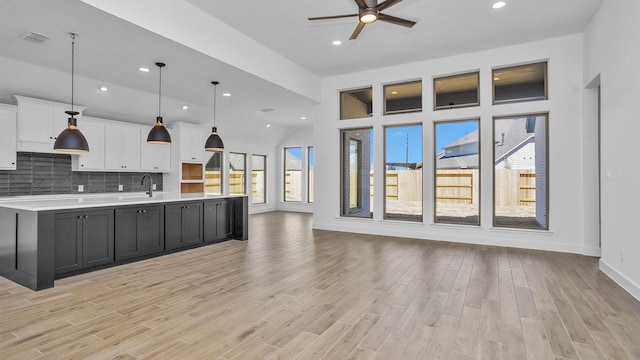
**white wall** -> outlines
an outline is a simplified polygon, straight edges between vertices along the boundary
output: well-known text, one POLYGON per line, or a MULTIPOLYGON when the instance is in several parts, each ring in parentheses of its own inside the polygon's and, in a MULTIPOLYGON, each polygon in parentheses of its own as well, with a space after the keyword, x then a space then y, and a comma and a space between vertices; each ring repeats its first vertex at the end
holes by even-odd
MULTIPOLYGON (((277 166, 278 184, 276 201, 278 210, 286 211, 309 212, 313 212, 314 204, 307 202, 308 196, 307 176, 308 160, 308 147, 314 145, 313 140, 313 127, 308 127, 293 129, 291 133, 283 136, 282 140, 277 149, 277 166), (302 202, 287 202, 283 201, 284 187, 284 147, 302 147, 302 202)), ((318 201, 319 193, 315 191, 315 201, 318 201)), ((315 157, 316 162, 318 158, 317 153, 317 148, 313 147, 316 152, 315 157)), ((316 182, 321 179, 316 179, 316 182)), ((316 177, 318 173, 316 170, 316 177)))
MULTIPOLYGON (((640 168, 637 163, 640 156, 640 143, 637 138, 640 133, 640 124, 637 105, 640 98, 640 49, 637 44, 640 31, 640 2, 636 0, 605 0, 585 32, 585 52, 584 85, 590 84, 594 78, 601 86, 601 206, 602 256, 600 262, 601 269, 637 298, 640 299, 640 244, 637 225, 640 218, 640 193, 638 185, 640 178, 640 168)), ((589 99, 594 101, 593 93, 589 99)))
POLYGON ((323 80, 322 100, 314 125, 313 141, 316 145, 316 174, 322 174, 322 181, 316 181, 316 201, 314 211, 314 228, 451 241, 508 246, 599 255, 598 243, 584 242, 583 196, 595 189, 585 188, 581 180, 582 168, 582 144, 580 136, 582 132, 583 44, 582 33, 553 39, 502 48, 327 78, 323 80), (419 122, 423 123, 425 168, 424 185, 424 224, 382 220, 382 191, 374 193, 374 219, 340 218, 340 193, 339 128, 373 126, 374 130, 375 183, 382 184, 383 154, 382 134, 383 126, 419 122), (492 147, 491 138, 493 117, 542 113, 549 113, 549 174, 550 178, 549 231, 492 228, 492 147), (481 227, 433 224, 433 179, 434 137, 433 120, 480 119, 481 141, 481 227), (548 60, 549 101, 492 105, 491 68, 548 60), (433 112, 433 77, 471 71, 480 70, 480 86, 481 106, 433 112), (382 85, 414 79, 423 79, 423 112, 382 116, 382 85), (339 121, 339 90, 373 85, 374 96, 373 118, 339 121))

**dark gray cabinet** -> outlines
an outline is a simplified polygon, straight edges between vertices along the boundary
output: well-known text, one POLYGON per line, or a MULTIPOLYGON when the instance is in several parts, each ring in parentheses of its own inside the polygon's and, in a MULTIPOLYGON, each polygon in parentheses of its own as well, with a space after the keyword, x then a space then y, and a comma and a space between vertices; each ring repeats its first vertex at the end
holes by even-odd
POLYGON ((115 209, 115 260, 118 261, 164 252, 164 206, 158 205, 156 206, 144 206, 128 208, 115 209))
POLYGON ((56 213, 54 217, 54 241, 55 245, 54 262, 54 271, 56 275, 64 273, 107 264, 114 262, 114 212, 112 208, 107 210, 99 210, 79 212, 66 212, 56 213))
POLYGON ((165 250, 172 250, 193 245, 203 244, 203 202, 189 202, 185 203, 169 204, 165 205, 165 250))
POLYGON ((204 201, 204 225, 203 230, 205 243, 213 243, 222 241, 231 238, 233 234, 233 210, 234 202, 226 199, 220 199, 213 201, 204 201))

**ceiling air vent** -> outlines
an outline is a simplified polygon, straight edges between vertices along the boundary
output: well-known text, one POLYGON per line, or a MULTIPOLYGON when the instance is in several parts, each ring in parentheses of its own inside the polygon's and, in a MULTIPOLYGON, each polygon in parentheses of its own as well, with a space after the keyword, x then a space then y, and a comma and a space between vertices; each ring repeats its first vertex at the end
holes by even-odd
POLYGON ((31 42, 40 44, 50 39, 48 36, 41 34, 33 32, 27 32, 23 35, 23 39, 31 42))
POLYGON ((272 112, 275 110, 272 108, 264 108, 259 110, 262 112, 272 112))

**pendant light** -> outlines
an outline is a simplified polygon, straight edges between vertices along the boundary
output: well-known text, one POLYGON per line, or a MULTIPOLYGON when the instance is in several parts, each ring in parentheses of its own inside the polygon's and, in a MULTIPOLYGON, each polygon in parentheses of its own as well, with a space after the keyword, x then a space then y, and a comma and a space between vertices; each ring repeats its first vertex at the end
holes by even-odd
POLYGON ((213 102, 214 106, 213 111, 213 123, 212 132, 206 141, 205 146, 205 151, 223 151, 224 147, 223 141, 217 133, 217 129, 215 123, 216 106, 217 90, 217 85, 220 83, 216 81, 212 81, 211 84, 214 85, 214 97, 213 102))
POLYGON ((54 150, 69 152, 89 152, 89 146, 86 139, 77 127, 77 119, 74 117, 80 113, 74 110, 74 67, 75 43, 76 33, 69 33, 72 40, 71 85, 71 111, 65 111, 65 113, 69 115, 67 128, 58 135, 54 144, 54 150))
POLYGON ((147 143, 158 144, 171 144, 171 139, 170 134, 163 124, 163 119, 161 115, 161 100, 162 78, 162 69, 165 65, 164 63, 158 62, 154 64, 159 67, 159 73, 160 71, 159 80, 159 95, 158 116, 156 120, 156 124, 154 126, 150 131, 147 138, 147 143))

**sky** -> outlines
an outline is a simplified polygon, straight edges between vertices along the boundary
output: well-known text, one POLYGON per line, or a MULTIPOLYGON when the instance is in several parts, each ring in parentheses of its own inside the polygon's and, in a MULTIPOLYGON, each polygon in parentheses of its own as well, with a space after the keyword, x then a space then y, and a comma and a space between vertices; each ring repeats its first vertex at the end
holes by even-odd
MULTIPOLYGON (((386 162, 403 162, 415 163, 422 162, 422 146, 431 146, 432 142, 427 143, 423 143, 423 137, 422 126, 418 125, 410 125, 412 126, 390 127, 385 128, 385 138, 387 143, 386 152, 386 162), (407 136, 408 138, 408 162, 407 159, 407 136)), ((460 121, 436 123, 436 153, 442 152, 442 147, 471 132, 477 130, 478 126, 478 122, 474 120, 470 121, 460 121)), ((302 158, 302 154, 303 148, 297 147, 295 148, 287 148, 287 152, 300 159, 302 158)), ((310 166, 314 166, 314 150, 311 146, 309 157, 310 166)), ((371 148, 373 148, 373 131, 370 131, 371 148)), ((373 164, 373 151, 370 160, 373 164)))
MULTIPOLYGON (((386 162, 404 162, 415 163, 423 161, 422 156, 422 146, 433 146, 431 141, 423 142, 422 131, 422 126, 387 127, 385 136, 387 144, 386 147, 386 162), (408 161, 406 161, 407 157, 407 135, 408 137, 408 161)), ((472 121, 460 121, 441 123, 436 123, 436 153, 441 152, 443 147, 471 132, 477 130, 478 126, 478 122, 474 120, 472 121)))

